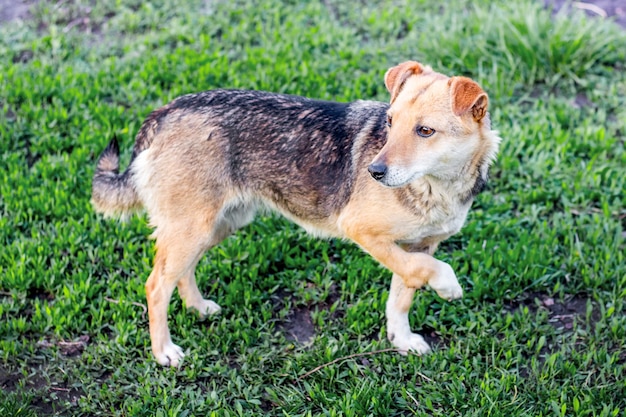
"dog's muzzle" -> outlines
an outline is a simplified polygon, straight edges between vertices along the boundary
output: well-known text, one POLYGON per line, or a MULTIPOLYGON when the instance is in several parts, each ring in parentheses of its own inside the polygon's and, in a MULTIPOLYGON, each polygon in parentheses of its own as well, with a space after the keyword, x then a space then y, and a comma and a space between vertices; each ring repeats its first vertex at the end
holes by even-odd
POLYGON ((384 164, 377 163, 373 163, 368 166, 368 171, 375 180, 380 181, 386 174, 388 169, 386 165, 384 164))

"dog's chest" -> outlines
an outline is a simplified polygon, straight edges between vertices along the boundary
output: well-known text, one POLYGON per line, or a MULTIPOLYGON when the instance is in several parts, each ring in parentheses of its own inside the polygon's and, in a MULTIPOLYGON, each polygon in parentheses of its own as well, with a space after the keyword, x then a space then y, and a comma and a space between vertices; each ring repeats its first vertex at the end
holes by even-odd
POLYGON ((411 217, 404 224, 404 231, 402 238, 398 242, 418 244, 425 242, 437 243, 459 232, 464 224, 472 202, 463 203, 457 200, 450 200, 438 204, 434 204, 426 208, 421 207, 413 212, 411 217))

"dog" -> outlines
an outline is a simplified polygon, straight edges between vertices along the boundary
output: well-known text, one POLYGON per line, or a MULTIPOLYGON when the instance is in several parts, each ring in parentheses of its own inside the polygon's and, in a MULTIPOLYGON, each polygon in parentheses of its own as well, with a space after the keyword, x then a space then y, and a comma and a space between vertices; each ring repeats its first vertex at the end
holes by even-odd
POLYGON ((423 338, 410 330, 408 314, 415 291, 426 284, 445 300, 461 299, 463 291, 451 266, 432 257, 440 242, 461 230, 473 200, 485 185, 501 139, 491 128, 488 110, 488 96, 476 82, 463 76, 448 77, 412 60, 388 69, 383 79, 390 96, 390 103, 367 101, 340 103, 266 92, 222 89, 181 96, 147 116, 137 135, 128 169, 119 174, 119 148, 115 137, 100 156, 93 179, 92 202, 97 212, 120 218, 145 208, 156 239, 154 266, 146 285, 152 351, 159 365, 179 366, 185 354, 171 339, 167 319, 169 300, 176 287, 187 308, 193 308, 204 316, 218 312, 220 307, 200 294, 193 271, 204 252, 252 221, 259 208, 275 210, 316 236, 350 239, 393 273, 386 310, 388 340, 402 352, 428 353, 430 348, 423 338))

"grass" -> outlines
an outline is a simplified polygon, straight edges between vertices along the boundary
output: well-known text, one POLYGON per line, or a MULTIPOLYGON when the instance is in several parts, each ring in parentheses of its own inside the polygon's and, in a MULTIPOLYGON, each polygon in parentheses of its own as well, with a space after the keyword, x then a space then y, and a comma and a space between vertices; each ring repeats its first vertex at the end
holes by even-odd
POLYGON ((94 2, 78 1, 36 3, 25 21, 2 22, 0 30, 0 415, 84 415, 167 416, 308 415, 626 416, 626 241, 626 66, 626 32, 607 21, 570 13, 552 14, 534 1, 419 1, 303 2, 270 0, 221 2, 134 1, 94 2), (504 140, 488 191, 479 196, 462 232, 443 243, 436 256, 454 267, 467 294, 461 302, 446 303, 427 290, 415 300, 410 321, 436 345, 433 354, 423 357, 385 352, 341 360, 303 378, 307 372, 345 356, 387 349, 383 316, 390 274, 349 242, 314 240, 289 222, 273 217, 260 219, 207 254, 196 273, 202 290, 223 307, 222 313, 203 321, 188 313, 176 295, 169 310, 173 337, 189 353, 180 369, 162 369, 151 359, 143 287, 150 270, 153 251, 144 215, 122 224, 101 219, 90 207, 90 184, 96 158, 115 133, 122 142, 127 163, 135 133, 149 111, 184 93, 220 87, 261 89, 343 101, 388 98, 381 79, 386 69, 405 59, 417 59, 444 73, 469 75, 479 81, 490 94, 492 121, 504 140))

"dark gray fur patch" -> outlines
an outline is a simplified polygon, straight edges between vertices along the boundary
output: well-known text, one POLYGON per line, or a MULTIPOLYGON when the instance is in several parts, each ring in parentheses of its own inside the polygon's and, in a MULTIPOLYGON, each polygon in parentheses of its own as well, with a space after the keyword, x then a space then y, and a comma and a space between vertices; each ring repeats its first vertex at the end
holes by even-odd
POLYGON ((136 137, 135 145, 134 146, 131 161, 144 150, 149 148, 155 136, 158 134, 162 120, 168 115, 171 109, 171 104, 169 104, 151 112, 144 121, 136 137))
POLYGON ((137 204, 137 196, 130 180, 130 173, 128 170, 119 175, 119 146, 116 138, 113 138, 109 143, 99 158, 92 183, 92 199, 99 207, 109 207, 115 211, 120 212, 133 207, 137 204))
POLYGON ((422 209, 428 209, 430 205, 429 204, 431 190, 429 187, 428 195, 421 193, 416 192, 414 188, 409 185, 401 187, 394 190, 396 197, 401 204, 405 207, 409 209, 419 215, 423 215, 422 209))
POLYGON ((173 112, 195 114, 219 132, 219 137, 227 142, 227 157, 230 162, 230 180, 240 188, 250 190, 273 201, 281 207, 294 215, 311 219, 322 219, 340 211, 348 203, 357 171, 352 162, 352 150, 356 137, 372 118, 380 119, 369 132, 372 140, 361 145, 379 150, 383 145, 386 134, 383 122, 388 105, 384 103, 365 102, 343 103, 314 100, 296 96, 254 91, 234 90, 214 90, 179 97, 166 106, 151 113, 142 126, 137 136, 133 157, 149 146, 161 125, 173 112))
POLYGON ((486 173, 484 177, 479 173, 482 171, 481 167, 478 167, 477 175, 474 184, 470 190, 461 198, 461 202, 465 204, 472 200, 485 189, 487 184, 488 176, 486 173))

